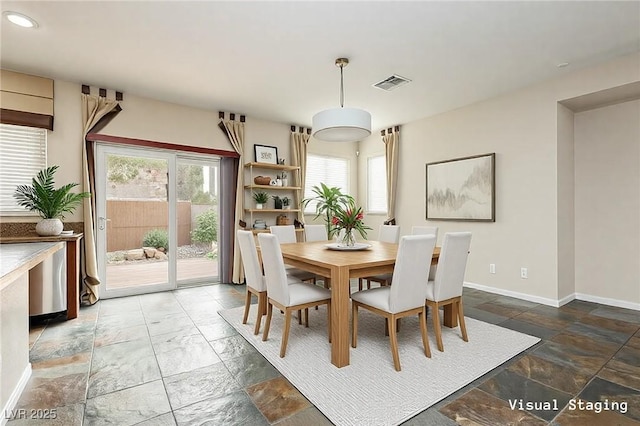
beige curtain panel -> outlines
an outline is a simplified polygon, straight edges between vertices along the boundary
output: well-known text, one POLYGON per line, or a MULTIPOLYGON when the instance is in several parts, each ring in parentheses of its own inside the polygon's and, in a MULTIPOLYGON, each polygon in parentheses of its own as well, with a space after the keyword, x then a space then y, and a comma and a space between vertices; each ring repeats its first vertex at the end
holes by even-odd
POLYGON ((302 210, 301 204, 304 194, 306 172, 307 160, 307 148, 310 134, 292 131, 291 136, 291 147, 292 157, 291 161, 292 165, 301 167, 298 173, 294 173, 294 185, 302 188, 294 192, 294 205, 300 207, 300 211, 298 213, 298 220, 304 223, 304 213, 302 210))
POLYGON ((387 182, 387 192, 388 220, 395 218, 395 210, 397 191, 398 161, 399 128, 397 125, 394 129, 390 129, 382 136, 382 140, 385 145, 386 170, 387 182))
MULTIPOLYGON (((239 155, 238 172, 236 192, 235 218, 234 222, 235 230, 239 229, 239 220, 244 217, 244 160, 243 154, 244 152, 244 123, 239 121, 221 119, 221 124, 224 128, 228 138, 233 147, 239 155)), ((235 283, 242 283, 244 280, 244 272, 237 238, 237 234, 234 230, 234 248, 232 280, 235 283)))
POLYGON ((115 111, 119 106, 118 101, 92 95, 85 94, 81 94, 82 100, 82 111, 83 133, 82 149, 83 161, 83 190, 87 192, 91 192, 91 198, 86 198, 83 200, 84 240, 84 266, 83 275, 84 291, 88 298, 89 303, 94 304, 99 298, 99 289, 100 281, 97 264, 95 235, 94 231, 95 227, 93 208, 93 200, 95 200, 95 195, 92 190, 90 180, 90 167, 86 145, 86 136, 96 125, 100 120, 108 114, 115 111))

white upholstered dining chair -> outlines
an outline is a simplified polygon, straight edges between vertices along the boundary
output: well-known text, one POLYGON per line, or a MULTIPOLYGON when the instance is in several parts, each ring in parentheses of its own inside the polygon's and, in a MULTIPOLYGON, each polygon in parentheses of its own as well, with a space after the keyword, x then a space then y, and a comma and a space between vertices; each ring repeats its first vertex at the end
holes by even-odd
MULTIPOLYGON (((320 225, 313 224, 309 225, 305 225, 304 229, 305 237, 305 242, 324 241, 328 241, 327 229, 325 225, 320 225)), ((328 277, 316 276, 314 283, 317 283, 318 279, 319 278, 323 280, 325 288, 329 288, 329 281, 328 277)))
MULTIPOLYGON (((308 283, 288 284, 286 272, 277 236, 266 233, 262 233, 257 236, 261 246, 267 291, 267 317, 263 334, 263 341, 267 341, 274 306, 284 312, 285 316, 280 353, 280 357, 285 357, 291 321, 291 311, 304 309, 308 316, 308 307, 327 304, 328 335, 329 343, 331 339, 331 291, 308 283)), ((306 323, 308 327, 308 317, 306 323)))
MULTIPOLYGON (((251 231, 237 230, 237 237, 242 259, 243 266, 245 273, 246 291, 245 305, 242 324, 246 324, 248 319, 251 303, 252 294, 256 296, 258 300, 257 317, 254 330, 254 334, 258 334, 260 329, 262 316, 266 312, 267 292, 265 279, 262 272, 262 268, 258 256, 254 236, 251 231)), ((287 279, 288 284, 301 283, 300 280, 294 277, 288 276, 287 279)), ((298 314, 301 321, 301 311, 298 314)))
MULTIPOLYGON (((400 238, 400 226, 394 225, 381 225, 379 230, 379 234, 378 241, 379 241, 397 244, 400 238)), ((358 283, 359 290, 363 290, 363 281, 366 281, 367 288, 371 288, 371 282, 376 282, 383 286, 389 284, 391 278, 391 274, 381 274, 381 275, 359 278, 358 283)))
MULTIPOLYGON (((412 226, 412 235, 435 235, 437 240, 438 232, 438 227, 434 226, 412 226)), ((435 273, 438 265, 431 265, 430 270, 429 276, 429 280, 435 280, 435 273)))
POLYGON ((442 335, 439 314, 439 307, 453 304, 458 318, 463 340, 468 341, 463 308, 462 295, 464 278, 472 234, 468 232, 449 232, 445 234, 439 257, 438 265, 434 279, 428 282, 426 290, 426 303, 432 310, 432 317, 438 350, 443 351, 442 335))
POLYGON ((438 233, 438 227, 434 226, 412 226, 412 229, 411 234, 414 235, 435 235, 437 239, 438 233))
POLYGON ((426 316, 426 309, 422 299, 426 292, 426 282, 436 239, 433 235, 402 236, 399 244, 391 286, 383 286, 351 293, 352 305, 352 347, 356 349, 357 341, 358 307, 362 307, 385 317, 388 329, 394 366, 397 371, 401 371, 396 334, 397 320, 403 317, 414 315, 418 315, 419 319, 425 356, 431 357, 427 333, 426 316))
POLYGON ((311 224, 309 225, 305 225, 304 229, 305 237, 305 241, 309 242, 316 241, 328 241, 327 229, 325 225, 319 225, 311 224))
MULTIPOLYGON (((289 243, 296 243, 297 241, 296 233, 294 225, 275 225, 269 227, 271 234, 276 235, 280 244, 289 243)), ((287 265, 286 266, 287 274, 303 281, 309 281, 315 284, 316 280, 315 274, 287 265)))

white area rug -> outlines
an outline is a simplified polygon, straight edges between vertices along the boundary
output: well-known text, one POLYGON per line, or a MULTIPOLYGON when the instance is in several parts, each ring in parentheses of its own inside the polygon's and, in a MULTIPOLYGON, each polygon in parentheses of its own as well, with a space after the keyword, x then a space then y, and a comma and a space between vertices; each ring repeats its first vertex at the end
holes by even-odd
POLYGON ((426 358, 423 351, 418 318, 403 318, 398 340, 402 372, 395 371, 388 338, 384 334, 384 319, 360 308, 359 313, 358 347, 350 349, 350 365, 339 369, 331 364, 326 325, 326 307, 309 311, 310 327, 306 328, 293 319, 286 356, 280 359, 279 354, 284 317, 275 308, 268 341, 261 341, 265 318, 259 336, 253 334, 257 305, 252 305, 248 324, 242 325, 242 307, 218 312, 335 425, 396 425, 405 421, 513 357, 538 342, 538 338, 472 319, 466 318, 469 343, 462 340, 459 329, 443 328, 444 352, 438 352, 430 316, 427 321, 432 358, 426 358))

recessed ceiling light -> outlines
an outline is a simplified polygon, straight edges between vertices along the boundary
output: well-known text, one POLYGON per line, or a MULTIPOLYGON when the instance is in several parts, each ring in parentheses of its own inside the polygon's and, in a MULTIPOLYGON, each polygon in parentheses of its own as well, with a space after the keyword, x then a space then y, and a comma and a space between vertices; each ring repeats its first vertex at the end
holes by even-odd
POLYGON ((38 23, 30 17, 20 13, 10 11, 6 11, 2 13, 9 21, 19 26, 26 28, 38 28, 38 23))
POLYGON ((568 66, 569 64, 568 62, 565 62, 557 64, 558 69, 559 68, 563 68, 568 66))

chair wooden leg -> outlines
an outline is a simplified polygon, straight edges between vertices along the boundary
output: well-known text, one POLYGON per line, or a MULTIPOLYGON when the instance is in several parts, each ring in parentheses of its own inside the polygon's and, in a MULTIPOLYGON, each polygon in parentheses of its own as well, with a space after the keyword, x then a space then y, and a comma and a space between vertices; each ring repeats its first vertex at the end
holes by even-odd
POLYGON ((268 339, 269 330, 272 316, 273 306, 270 302, 267 301, 267 317, 264 330, 263 332, 263 336, 262 340, 265 341, 268 339))
POLYGON ((364 279, 360 278, 358 280, 358 285, 359 291, 362 291, 363 289, 363 280, 364 279))
POLYGON ((255 327, 254 331, 254 335, 258 335, 260 330, 261 322, 265 306, 266 300, 266 293, 262 292, 264 293, 259 294, 258 297, 258 306, 257 311, 258 309, 255 327))
MULTIPOLYGON (((308 328, 309 326, 309 312, 308 308, 304 310, 305 316, 305 321, 304 319, 305 325, 305 327, 308 328)), ((317 306, 316 307, 317 309, 317 306)))
POLYGON ((366 281, 367 283, 367 289, 371 289, 371 281, 367 279, 366 281))
POLYGON ((331 335, 332 331, 331 310, 331 303, 329 300, 327 303, 327 312, 328 318, 327 316, 328 332, 328 340, 330 344, 332 340, 332 339, 331 335))
POLYGON ((290 328, 291 318, 291 312, 288 308, 285 311, 285 324, 283 330, 282 340, 281 344, 280 357, 282 358, 286 355, 286 350, 290 328))
POLYGON ((441 327, 439 317, 439 308, 437 304, 435 304, 434 306, 433 304, 433 309, 432 314, 434 326, 434 331, 436 336, 437 346, 439 351, 443 352, 443 345, 441 331, 441 327))
POLYGON ((242 324, 246 324, 247 322, 250 307, 251 301, 251 294, 247 289, 246 294, 244 312, 242 323, 242 324))
POLYGON ((302 323, 302 310, 298 310, 298 324, 301 325, 302 323))
POLYGON ((465 321, 464 319, 463 304, 461 297, 457 302, 458 306, 458 317, 463 339, 466 342, 468 342, 468 338, 465 321))
POLYGON ((431 354, 430 347, 428 339, 426 319, 426 309, 422 309, 424 311, 418 314, 420 323, 423 343, 425 354, 427 357, 431 358, 431 354))
POLYGON ((401 371, 401 368, 399 358, 397 341, 396 326, 396 321, 393 315, 388 322, 389 326, 389 333, 391 348, 394 364, 396 371, 401 371))
POLYGON ((385 316, 385 336, 389 336, 389 321, 385 316))
POLYGON ((358 316, 358 307, 356 303, 352 303, 352 339, 351 346, 356 349, 357 343, 357 338, 358 316))

